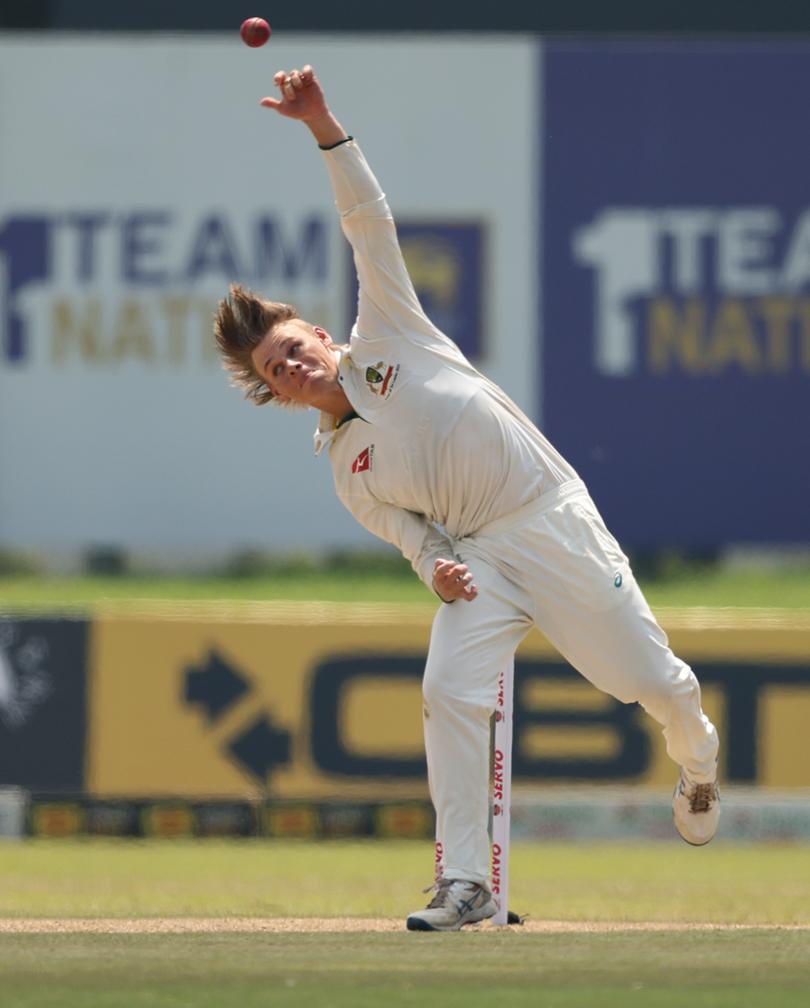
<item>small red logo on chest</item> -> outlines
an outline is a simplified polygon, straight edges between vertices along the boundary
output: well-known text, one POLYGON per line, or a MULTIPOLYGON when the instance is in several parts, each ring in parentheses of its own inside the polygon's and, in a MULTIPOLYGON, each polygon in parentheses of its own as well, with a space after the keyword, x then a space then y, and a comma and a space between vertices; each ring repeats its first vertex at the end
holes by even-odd
POLYGON ((370 470, 372 467, 374 445, 371 445, 362 450, 355 459, 352 464, 351 469, 352 473, 359 473, 370 470))

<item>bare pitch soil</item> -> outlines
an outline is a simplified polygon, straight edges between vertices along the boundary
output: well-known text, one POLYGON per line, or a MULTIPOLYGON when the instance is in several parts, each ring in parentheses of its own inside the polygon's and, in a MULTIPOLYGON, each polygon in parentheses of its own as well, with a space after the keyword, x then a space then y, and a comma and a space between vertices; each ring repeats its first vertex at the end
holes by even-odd
MULTIPOLYGON (((404 930, 404 918, 258 918, 242 917, 224 918, 171 917, 157 918, 0 918, 0 934, 168 934, 217 933, 347 933, 396 932, 404 930)), ((517 933, 604 933, 638 931, 644 932, 743 931, 765 928, 792 931, 810 931, 810 925, 736 924, 720 924, 704 922, 651 922, 526 920, 521 926, 510 926, 507 930, 517 933)), ((466 926, 465 931, 478 932, 500 930, 486 922, 479 925, 466 926)))

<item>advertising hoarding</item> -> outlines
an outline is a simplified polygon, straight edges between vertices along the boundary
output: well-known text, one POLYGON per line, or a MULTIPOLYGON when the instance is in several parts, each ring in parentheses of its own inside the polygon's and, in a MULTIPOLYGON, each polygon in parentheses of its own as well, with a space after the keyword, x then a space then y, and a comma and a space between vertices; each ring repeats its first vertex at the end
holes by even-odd
POLYGON ((542 136, 542 388, 544 425, 549 435, 585 478, 608 522, 623 542, 636 547, 702 547, 731 542, 807 542, 810 538, 810 208, 806 183, 810 146, 804 97, 810 84, 810 45, 783 41, 600 40, 591 42, 553 39, 544 44, 542 136))
POLYGON ((118 545, 164 562, 202 562, 213 554, 249 547, 289 551, 375 542, 336 502, 328 462, 311 454, 316 415, 250 407, 227 382, 213 349, 212 315, 233 279, 296 307, 342 342, 353 309, 348 246, 341 234, 323 161, 307 129, 258 106, 277 69, 312 63, 325 83, 334 111, 359 142, 404 224, 415 278, 432 310, 469 343, 477 361, 529 411, 536 400, 532 284, 533 147, 535 47, 530 39, 361 39, 276 35, 262 51, 242 45, 236 27, 230 36, 77 36, 56 40, 0 37, 0 545, 58 552, 100 544, 118 545), (482 85, 482 69, 517 81, 508 116, 500 115, 501 97, 482 85), (437 102, 437 79, 453 83, 437 102))
POLYGON ((11 786, 28 790, 81 792, 85 783, 85 742, 87 731, 87 714, 88 622, 82 619, 22 618, 0 615, 0 787, 11 786))
MULTIPOLYGON (((215 605, 161 620, 112 616, 96 619, 93 632, 86 791, 99 799, 170 797, 236 799, 383 801, 428 799, 422 728, 421 683, 430 631, 431 607, 281 605, 260 606, 244 618, 227 617, 215 605)), ((704 623, 676 614, 663 619, 677 653, 692 663, 701 683, 704 708, 721 737, 720 779, 729 784, 781 788, 810 786, 808 761, 798 758, 810 709, 807 621, 704 623)), ((624 704, 596 689, 558 657, 542 635, 532 631, 518 650, 515 679, 513 772, 515 787, 599 782, 670 790, 677 775, 659 725, 636 704, 624 704)))

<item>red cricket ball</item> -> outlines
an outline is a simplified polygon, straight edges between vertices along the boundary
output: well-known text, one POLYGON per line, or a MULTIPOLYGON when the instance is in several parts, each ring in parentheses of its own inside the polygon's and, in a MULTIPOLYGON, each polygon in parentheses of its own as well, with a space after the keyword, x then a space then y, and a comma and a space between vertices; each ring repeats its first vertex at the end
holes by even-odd
POLYGON ((240 30, 240 34, 244 43, 250 47, 256 48, 262 46, 269 40, 271 33, 271 28, 268 22, 262 18, 258 17, 253 17, 245 20, 242 24, 240 30))

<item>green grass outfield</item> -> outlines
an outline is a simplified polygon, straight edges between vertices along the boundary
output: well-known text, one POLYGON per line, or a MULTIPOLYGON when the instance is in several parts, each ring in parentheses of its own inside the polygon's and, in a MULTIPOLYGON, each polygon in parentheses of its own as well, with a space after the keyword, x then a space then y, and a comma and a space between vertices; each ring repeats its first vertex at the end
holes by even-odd
POLYGON ((761 930, 743 933, 547 935, 483 934, 258 935, 2 936, 2 1003, 5 1008, 333 1008, 486 1008, 501 1005, 529 1008, 806 1008, 810 989, 809 944, 806 933, 761 930))
MULTIPOLYGON (((89 609, 106 601, 122 603, 132 600, 208 601, 213 600, 259 601, 266 600, 304 600, 378 602, 388 603, 431 602, 436 600, 414 575, 352 574, 344 572, 329 574, 315 572, 262 577, 228 578, 132 577, 44 577, 0 575, 0 608, 38 610, 59 609, 89 609)), ((765 570, 730 570, 720 567, 704 570, 683 569, 668 577, 651 580, 639 579, 652 607, 772 607, 790 609, 810 609, 810 571, 803 569, 765 570)))
POLYGON ((526 927, 466 929, 460 934, 412 934, 398 928, 405 914, 426 899, 419 890, 430 878, 433 848, 426 842, 135 841, 84 840, 11 842, 0 846, 0 1004, 5 1008, 166 1008, 222 1006, 320 1008, 508 1005, 571 1008, 675 1008, 682 1005, 717 1008, 797 1008, 810 1004, 810 859, 806 848, 714 845, 698 850, 676 842, 639 845, 515 845, 512 858, 512 907, 530 915, 526 927), (394 930, 385 932, 262 930, 262 923, 285 918, 393 918, 394 930), (198 933, 139 933, 145 921, 207 917, 207 927, 198 933), (101 916, 134 933, 71 933, 66 928, 101 916), (18 933, 39 918, 59 919, 50 933, 18 933), (235 933, 225 927, 233 917, 255 922, 258 929, 235 933))

